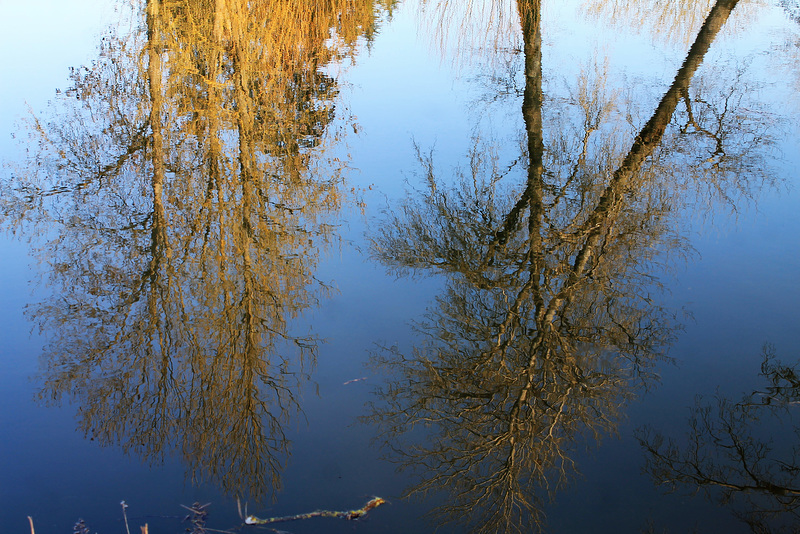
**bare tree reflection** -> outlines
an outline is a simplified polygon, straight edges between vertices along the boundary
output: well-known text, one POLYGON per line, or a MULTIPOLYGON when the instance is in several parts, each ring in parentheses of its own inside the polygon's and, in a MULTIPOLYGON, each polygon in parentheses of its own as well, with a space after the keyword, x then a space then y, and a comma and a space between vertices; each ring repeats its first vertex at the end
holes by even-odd
POLYGON ((575 471, 574 452, 614 430, 627 400, 653 379, 653 364, 663 356, 678 325, 673 316, 654 302, 656 267, 682 246, 676 222, 676 204, 698 190, 725 198, 757 186, 765 175, 749 170, 760 159, 751 130, 735 132, 735 120, 726 112, 714 114, 713 99, 702 98, 703 119, 691 105, 690 84, 705 55, 737 1, 721 0, 715 4, 670 86, 646 123, 637 131, 629 150, 623 153, 619 116, 623 114, 602 78, 588 73, 580 78, 567 105, 556 112, 546 139, 542 83, 541 4, 537 0, 518 1, 524 63, 522 114, 525 127, 520 157, 504 166, 490 143, 476 141, 464 170, 457 171, 454 185, 439 176, 430 156, 420 155, 425 171, 425 189, 412 194, 395 209, 373 239, 373 255, 392 270, 446 274, 447 287, 417 329, 425 341, 408 353, 390 346, 379 352, 374 360, 391 374, 369 419, 384 424, 386 439, 400 463, 417 471, 421 480, 408 494, 447 491, 446 503, 433 510, 438 520, 459 522, 478 532, 528 532, 542 527, 544 501, 558 491, 575 471), (720 143, 710 159, 705 153, 709 138, 720 143), (521 170, 522 186, 507 186, 507 180, 521 170), (700 157, 710 160, 706 166, 683 165, 700 157))
POLYGON ((656 483, 672 491, 680 489, 704 493, 713 500, 730 507, 738 517, 747 523, 755 533, 796 532, 800 514, 800 447, 796 438, 800 435, 800 425, 797 418, 797 405, 800 400, 800 377, 797 364, 787 365, 778 360, 773 346, 765 345, 760 376, 765 383, 762 388, 736 401, 718 393, 713 400, 698 398, 691 415, 686 435, 684 439, 668 438, 650 427, 639 428, 637 436, 646 454, 646 470, 656 483), (785 440, 775 438, 792 433, 795 437, 787 447, 785 440))
MULTIPOLYGON (((652 38, 689 44, 697 33, 714 4, 713 0, 677 0, 667 3, 659 2, 655 0, 587 0, 581 8, 590 16, 600 18, 613 27, 624 27, 635 32, 646 31, 652 38)), ((728 22, 729 30, 732 25, 737 31, 746 28, 746 21, 751 21, 767 3, 758 0, 739 3, 737 20, 728 22)))
POLYGON ((39 246, 39 259, 46 264, 53 297, 30 308, 31 317, 51 336, 42 364, 43 398, 57 400, 65 395, 78 399, 80 428, 104 444, 117 444, 154 462, 173 449, 183 457, 192 477, 208 477, 232 493, 263 497, 279 488, 281 467, 290 447, 282 427, 299 409, 293 388, 308 375, 317 342, 312 333, 293 332, 292 322, 328 291, 314 275, 320 253, 335 237, 333 216, 342 204, 342 164, 325 152, 340 137, 333 119, 337 82, 323 71, 327 64, 355 53, 357 40, 374 34, 381 9, 392 7, 368 0, 300 3, 227 0, 147 0, 135 14, 142 31, 107 36, 95 64, 73 71, 72 86, 56 104, 52 120, 34 120, 31 134, 39 147, 6 187, 5 220, 39 246))

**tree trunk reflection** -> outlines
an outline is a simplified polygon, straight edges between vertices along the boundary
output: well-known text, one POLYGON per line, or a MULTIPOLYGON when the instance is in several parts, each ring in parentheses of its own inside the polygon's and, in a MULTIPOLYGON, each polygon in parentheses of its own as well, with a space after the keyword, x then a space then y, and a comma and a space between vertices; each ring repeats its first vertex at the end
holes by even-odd
POLYGON ((392 9, 393 1, 341 0, 326 3, 228 0, 147 0, 135 9, 144 30, 128 34, 108 33, 95 64, 73 71, 73 85, 55 106, 53 118, 34 123, 40 147, 14 179, 12 210, 19 229, 41 234, 39 257, 54 266, 48 274, 54 297, 31 307, 29 313, 51 337, 43 358, 41 397, 56 400, 66 395, 79 400, 79 427, 104 444, 116 444, 155 463, 174 450, 185 460, 189 478, 214 480, 231 494, 264 498, 280 488, 280 473, 290 448, 282 427, 300 411, 295 390, 309 377, 318 341, 311 332, 296 331, 293 322, 329 291, 315 276, 319 255, 336 239, 331 219, 349 197, 343 191, 343 165, 327 152, 341 137, 333 115, 338 83, 323 68, 354 54, 358 40, 373 37, 381 11, 392 9))
MULTIPOLYGON (((381 423, 398 462, 417 471, 421 480, 409 494, 447 491, 446 503, 433 510, 437 520, 465 523, 475 532, 528 532, 542 528, 544 501, 565 485, 576 468, 573 456, 581 445, 614 431, 627 401, 652 381, 654 363, 663 357, 678 325, 671 313, 655 304, 651 296, 658 286, 651 273, 679 243, 670 217, 682 184, 663 177, 665 168, 676 176, 684 170, 668 161, 669 147, 654 157, 701 62, 735 6, 737 0, 719 0, 711 10, 672 83, 625 153, 615 153, 614 139, 607 135, 609 114, 614 105, 602 89, 603 80, 579 80, 577 92, 586 97, 579 102, 580 128, 552 132, 553 147, 546 147, 542 65, 541 2, 534 0, 518 1, 524 68, 522 103, 524 178, 516 194, 504 192, 492 145, 476 142, 470 154, 468 172, 459 171, 453 185, 438 176, 431 157, 422 157, 427 189, 401 203, 373 238, 372 254, 394 272, 440 272, 446 274, 447 288, 417 328, 423 341, 409 352, 390 346, 374 355, 375 364, 391 375, 369 420, 381 423), (410 428, 425 427, 421 442, 411 438, 410 428), (577 147, 577 152, 560 152, 565 147, 577 147)), ((731 173, 739 184, 748 183, 743 163, 753 155, 736 150, 724 155, 743 165, 731 173)), ((726 188, 730 177, 720 171, 705 177, 726 188)))

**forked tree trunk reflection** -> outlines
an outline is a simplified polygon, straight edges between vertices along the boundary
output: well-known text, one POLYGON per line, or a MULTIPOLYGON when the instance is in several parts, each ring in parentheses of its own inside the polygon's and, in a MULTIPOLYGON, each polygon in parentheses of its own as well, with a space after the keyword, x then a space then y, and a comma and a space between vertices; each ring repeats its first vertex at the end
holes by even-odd
MULTIPOLYGON (((433 270, 448 273, 448 287, 418 328, 425 341, 409 355, 390 347, 376 355, 376 362, 392 374, 371 419, 383 423, 398 461, 418 471, 421 481, 410 494, 446 490, 448 503, 433 510, 439 520, 465 522, 477 532, 528 532, 542 526, 544 500, 561 488, 575 468, 571 455, 585 439, 598 439, 615 428, 623 406, 641 384, 648 382, 653 363, 663 356, 677 326, 670 314, 652 302, 647 271, 653 248, 668 245, 664 220, 670 210, 659 194, 652 198, 654 173, 645 171, 645 163, 661 142, 677 106, 714 39, 735 6, 737 0, 720 0, 712 9, 673 82, 624 156, 600 155, 608 161, 618 161, 616 168, 601 172, 603 161, 587 161, 587 141, 598 125, 587 118, 571 175, 547 169, 543 115, 541 3, 535 0, 518 1, 524 58, 522 109, 527 154, 523 188, 517 196, 502 200, 492 169, 478 169, 480 145, 471 156, 471 173, 452 186, 437 178, 431 160, 424 160, 429 188, 419 199, 411 197, 392 215, 373 242, 373 254, 393 270, 433 270), (433 425, 427 441, 401 445, 404 432, 418 425, 433 425)), ((593 107, 604 110, 606 104, 594 101, 593 107)))

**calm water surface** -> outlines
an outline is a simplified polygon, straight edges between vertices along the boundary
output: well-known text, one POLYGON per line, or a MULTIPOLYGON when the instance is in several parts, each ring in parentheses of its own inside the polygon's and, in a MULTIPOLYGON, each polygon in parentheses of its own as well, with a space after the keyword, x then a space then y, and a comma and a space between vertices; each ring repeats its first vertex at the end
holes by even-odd
POLYGON ((800 11, 793 2, 736 0, 664 2, 620 0, 419 3, 388 0, 339 0, 322 3, 158 0, 111 3, 2 2, 0 241, 2 342, 0 346, 0 521, 10 531, 26 533, 31 515, 38 533, 68 532, 81 517, 93 532, 125 532, 121 500, 132 528, 148 523, 151 533, 191 530, 183 505, 210 503, 207 528, 246 531, 236 501, 261 518, 357 509, 377 495, 389 501, 358 521, 317 517, 277 524, 266 532, 794 532, 800 522, 797 404, 800 400, 800 212, 797 201, 800 11))

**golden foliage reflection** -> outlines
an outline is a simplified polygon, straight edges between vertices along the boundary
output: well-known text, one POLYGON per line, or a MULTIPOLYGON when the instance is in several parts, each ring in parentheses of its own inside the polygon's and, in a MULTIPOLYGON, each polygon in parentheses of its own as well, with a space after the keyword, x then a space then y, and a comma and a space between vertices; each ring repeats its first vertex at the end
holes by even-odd
POLYGON ((9 228, 30 235, 47 270, 53 297, 31 307, 29 313, 51 337, 43 358, 43 398, 57 400, 65 395, 78 399, 80 428, 104 444, 117 444, 155 462, 174 449, 182 456, 192 477, 212 479, 228 492, 262 498, 279 488, 281 466, 290 449, 282 427, 298 409, 294 389, 308 375, 317 342, 312 333, 294 333, 291 322, 328 291, 314 274, 321 253, 335 238, 333 214, 342 206, 343 163, 328 153, 349 117, 334 118, 338 84, 324 69, 354 54, 359 41, 374 36, 380 16, 392 4, 363 0, 334 0, 329 2, 217 0, 148 0, 133 14, 137 30, 129 34, 111 32, 103 41, 97 61, 72 72, 72 86, 57 99, 50 119, 33 119, 29 135, 38 146, 4 189, 4 214, 9 228))

